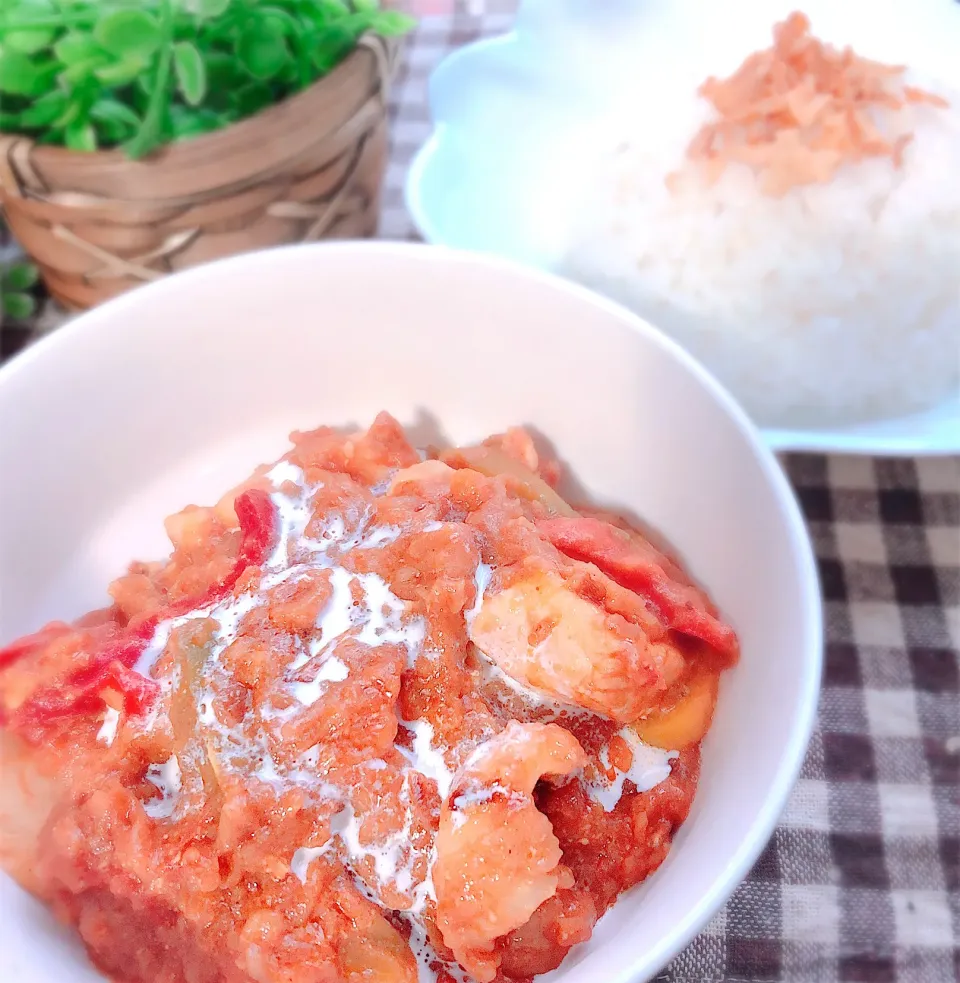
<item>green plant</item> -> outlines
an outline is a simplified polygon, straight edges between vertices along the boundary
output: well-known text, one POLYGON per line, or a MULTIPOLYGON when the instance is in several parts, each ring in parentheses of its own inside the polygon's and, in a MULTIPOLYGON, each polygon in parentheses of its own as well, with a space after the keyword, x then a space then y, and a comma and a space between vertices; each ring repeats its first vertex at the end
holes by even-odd
POLYGON ((7 264, 0 263, 0 300, 4 314, 15 319, 26 319, 36 311, 36 299, 31 292, 38 280, 38 271, 36 266, 28 262, 17 261, 7 264))
POLYGON ((379 0, 43 0, 0 0, 0 131, 25 134, 43 142, 82 151, 121 146, 130 157, 140 157, 166 143, 222 128, 304 89, 335 67, 355 46, 361 34, 369 30, 389 37, 407 32, 414 21, 400 12, 380 9, 379 0))

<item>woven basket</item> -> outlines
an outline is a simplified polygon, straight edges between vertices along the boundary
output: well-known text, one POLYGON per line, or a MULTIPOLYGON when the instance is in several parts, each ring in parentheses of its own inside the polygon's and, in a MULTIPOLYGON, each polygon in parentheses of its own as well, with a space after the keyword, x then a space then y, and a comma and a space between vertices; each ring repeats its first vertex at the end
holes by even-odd
POLYGON ((136 285, 193 265, 232 254, 280 244, 326 238, 356 238, 374 235, 377 226, 380 188, 387 156, 387 95, 398 43, 366 34, 354 52, 332 72, 301 93, 225 129, 165 147, 148 158, 134 162, 118 151, 84 153, 36 144, 25 137, 0 134, 0 199, 12 232, 39 267, 50 294, 70 309, 86 309, 136 285))

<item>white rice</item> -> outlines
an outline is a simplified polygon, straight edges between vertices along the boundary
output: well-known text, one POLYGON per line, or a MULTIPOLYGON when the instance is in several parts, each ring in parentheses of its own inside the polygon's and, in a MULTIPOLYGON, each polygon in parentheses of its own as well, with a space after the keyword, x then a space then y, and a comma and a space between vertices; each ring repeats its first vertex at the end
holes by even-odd
POLYGON ((717 184, 708 188, 687 165, 679 192, 668 192, 664 179, 685 165, 685 150, 711 109, 691 85, 678 97, 649 96, 637 107, 630 131, 605 151, 573 229, 570 248, 560 268, 567 275, 621 301, 678 340, 735 394, 758 423, 769 426, 824 426, 899 415, 936 405, 960 385, 960 90, 907 74, 909 80, 951 100, 949 111, 923 106, 903 111, 900 124, 915 132, 900 171, 883 158, 844 167, 830 184, 796 188, 780 200, 759 193, 751 169, 731 164, 717 184))

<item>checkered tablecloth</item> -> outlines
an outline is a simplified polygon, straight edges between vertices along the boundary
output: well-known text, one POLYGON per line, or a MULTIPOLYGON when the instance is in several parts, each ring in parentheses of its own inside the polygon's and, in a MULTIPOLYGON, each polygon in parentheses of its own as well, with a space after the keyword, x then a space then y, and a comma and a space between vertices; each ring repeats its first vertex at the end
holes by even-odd
MULTIPOLYGON (((826 611, 826 664, 818 725, 797 786, 775 834, 753 871, 702 935, 657 978, 674 983, 773 983, 946 983, 960 976, 960 669, 960 459, 898 460, 788 456, 783 460, 806 515, 819 560, 826 611)), ((387 174, 381 235, 391 238, 417 238, 403 205, 402 184, 408 161, 430 131, 425 83, 432 68, 451 48, 509 28, 516 0, 487 0, 479 17, 460 6, 453 14, 425 17, 408 46, 393 90, 393 151, 387 174)), ((6 355, 60 319, 48 308, 37 323, 5 327, 1 340, 6 355)), ((422 0, 421 9, 444 6, 443 0, 422 0)))

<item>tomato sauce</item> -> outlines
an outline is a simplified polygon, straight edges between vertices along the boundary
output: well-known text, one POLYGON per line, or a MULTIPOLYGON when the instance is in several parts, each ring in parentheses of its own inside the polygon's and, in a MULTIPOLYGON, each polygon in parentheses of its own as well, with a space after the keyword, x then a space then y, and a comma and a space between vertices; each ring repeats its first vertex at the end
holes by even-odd
POLYGON ((115 980, 139 983, 298 983, 528 980, 557 966, 621 892, 656 871, 690 808, 699 773, 699 743, 712 717, 718 673, 736 660, 736 636, 679 566, 640 536, 574 511, 553 490, 560 470, 518 429, 473 448, 422 459, 394 419, 382 414, 367 432, 347 436, 327 428, 293 436, 293 450, 211 508, 190 507, 167 521, 174 552, 165 563, 136 563, 110 587, 113 606, 70 625, 56 623, 0 651, 0 695, 8 797, 0 823, 18 829, 16 847, 0 861, 79 933, 94 963, 115 980), (503 476, 490 463, 512 461, 503 476))

